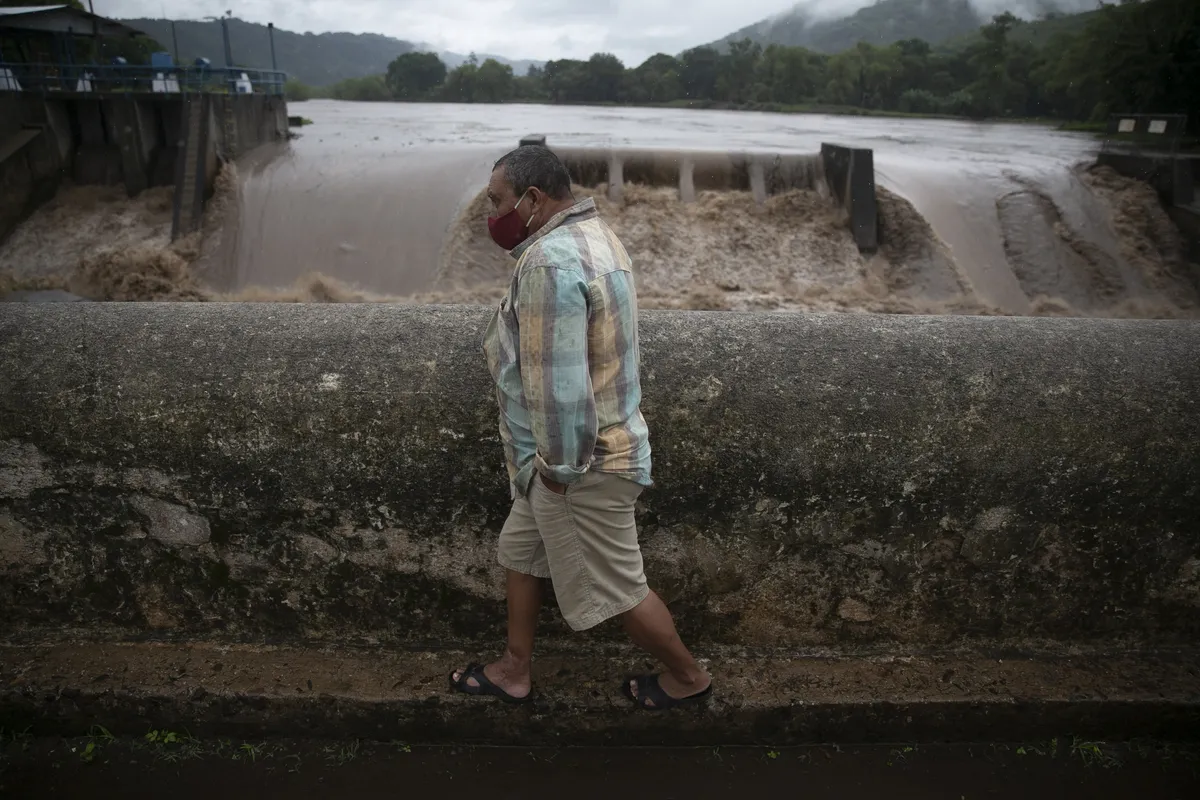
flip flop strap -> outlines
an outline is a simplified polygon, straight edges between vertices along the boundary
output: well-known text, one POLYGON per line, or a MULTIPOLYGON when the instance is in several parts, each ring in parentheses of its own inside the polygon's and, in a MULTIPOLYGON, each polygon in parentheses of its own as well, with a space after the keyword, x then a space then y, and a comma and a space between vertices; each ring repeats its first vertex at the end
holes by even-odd
POLYGON ((651 708, 645 704, 647 700, 652 701, 654 709, 665 709, 674 705, 678 702, 664 691, 659 682, 658 675, 643 675, 636 679, 638 688, 637 700, 642 707, 651 708))
POLYGON ((487 679, 480 664, 472 662, 466 666, 460 674, 455 684, 463 692, 469 694, 481 694, 485 692, 486 688, 490 683, 487 679), (478 685, 472 686, 467 680, 474 677, 478 685))
POLYGON ((514 697, 489 679, 486 675, 484 666, 479 664, 471 664, 463 673, 460 680, 462 687, 468 694, 489 695, 512 701, 520 701, 514 697), (479 685, 475 688, 464 682, 469 678, 474 678, 479 685))

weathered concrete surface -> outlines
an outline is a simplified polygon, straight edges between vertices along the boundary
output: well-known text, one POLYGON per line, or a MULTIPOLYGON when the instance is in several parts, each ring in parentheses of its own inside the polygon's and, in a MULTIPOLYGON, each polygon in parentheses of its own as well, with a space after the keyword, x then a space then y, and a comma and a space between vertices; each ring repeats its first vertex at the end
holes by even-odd
POLYGON ((705 707, 663 715, 637 711, 619 694, 620 677, 652 666, 629 651, 586 647, 546 654, 535 664, 535 702, 522 709, 449 692, 445 674, 476 653, 169 644, 71 644, 0 645, 0 719, 17 731, 29 728, 38 735, 83 735, 98 723, 114 733, 139 736, 149 729, 185 730, 200 738, 281 736, 522 745, 781 745, 812 742, 1027 741, 1065 735, 1109 739, 1146 736, 1176 740, 1195 738, 1200 731, 1200 671, 1195 660, 1174 655, 1152 662, 1124 657, 1008 658, 962 656, 835 659, 807 655, 769 658, 722 647, 709 653, 717 692, 705 707))
MULTIPOLYGON (((674 608, 685 636, 698 644, 897 652, 956 646, 1026 649, 1194 647, 1200 630, 1200 324, 1079 320, 646 313, 643 322, 645 409, 652 429, 657 487, 645 495, 639 519, 652 584, 674 608)), ((493 548, 508 507, 493 395, 478 344, 489 310, 451 307, 93 304, 6 304, 0 308, 0 547, 0 635, 81 626, 99 635, 417 644, 492 640, 502 620, 502 588, 493 548)), ((546 612, 546 636, 566 634, 555 613, 546 612)))
POLYGON ((652 186, 675 186, 679 188, 681 201, 693 202, 697 190, 731 190, 752 191, 760 203, 769 195, 791 190, 816 188, 820 170, 819 159, 814 155, 793 155, 757 152, 722 152, 660 149, 563 147, 550 144, 554 152, 566 166, 574 182, 586 186, 609 185, 609 196, 616 200, 626 182, 652 186))
POLYGON ((30 113, 33 103, 17 93, 0 93, 0 243, 41 203, 55 194, 61 175, 62 159, 45 114, 30 113))
MULTIPOLYGON (((78 184, 124 184, 131 197, 151 186, 174 184, 181 135, 180 120, 186 99, 183 95, 139 93, 89 94, 0 92, 0 242, 39 206, 55 195, 60 180, 67 175, 78 184), (14 137, 32 126, 42 130, 40 136, 11 153, 14 137)), ((281 97, 258 95, 206 95, 215 108, 214 121, 229 113, 230 126, 214 124, 211 152, 206 154, 210 178, 219 169, 218 153, 230 160, 262 144, 284 140, 287 136, 286 100, 281 97)))
POLYGON ((874 253, 878 247, 878 214, 872 150, 824 143, 820 146, 824 177, 831 192, 846 212, 856 244, 863 253, 874 253))

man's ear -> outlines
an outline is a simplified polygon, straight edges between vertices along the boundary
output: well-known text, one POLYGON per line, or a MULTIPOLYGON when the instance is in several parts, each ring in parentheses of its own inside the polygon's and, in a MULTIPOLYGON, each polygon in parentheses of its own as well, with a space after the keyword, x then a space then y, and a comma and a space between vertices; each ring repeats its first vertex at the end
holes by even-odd
POLYGON ((536 187, 531 187, 528 191, 529 199, 527 203, 529 214, 528 220, 532 220, 534 213, 544 206, 547 196, 543 191, 536 187))

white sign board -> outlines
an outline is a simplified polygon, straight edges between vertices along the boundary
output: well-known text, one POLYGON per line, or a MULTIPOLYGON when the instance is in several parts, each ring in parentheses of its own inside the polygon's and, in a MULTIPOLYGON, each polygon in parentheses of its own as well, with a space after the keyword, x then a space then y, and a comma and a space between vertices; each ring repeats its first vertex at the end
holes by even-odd
POLYGON ((178 93, 180 90, 178 81, 175 77, 165 78, 163 73, 156 73, 156 77, 152 82, 152 91, 158 93, 178 93))
POLYGON ((1122 119, 1119 121, 1118 132, 1123 133, 1134 133, 1136 121, 1132 119, 1122 119))
POLYGON ((11 70, 7 68, 0 68, 0 90, 9 91, 22 91, 22 88, 11 70))
POLYGON ((1152 120, 1149 124, 1149 133, 1154 134, 1162 134, 1166 132, 1167 125, 1167 121, 1163 120, 1152 120))

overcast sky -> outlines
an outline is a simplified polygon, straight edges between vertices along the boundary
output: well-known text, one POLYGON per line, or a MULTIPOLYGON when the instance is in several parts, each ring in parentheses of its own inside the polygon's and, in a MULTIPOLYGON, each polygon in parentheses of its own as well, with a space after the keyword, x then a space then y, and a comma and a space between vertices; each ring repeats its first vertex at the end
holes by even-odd
MULTIPOLYGON (((598 51, 612 52, 633 66, 656 52, 674 53, 717 39, 737 29, 793 7, 794 0, 541 0, 93 0, 97 14, 110 17, 198 18, 231 9, 236 17, 299 32, 351 31, 379 33, 406 40, 430 43, 440 49, 464 53, 472 51, 539 60, 569 57, 585 58, 598 51)), ((823 5, 858 8, 873 0, 818 0, 823 5)))
MULTIPOLYGON (((632 66, 657 52, 675 53, 714 40, 750 24, 793 8, 795 0, 93 0, 96 13, 103 16, 195 19, 232 10, 237 17, 259 23, 274 22, 277 27, 302 33, 339 31, 379 33, 460 53, 473 51, 527 59, 585 58, 596 52, 612 52, 632 66)), ((823 15, 842 16, 875 0, 804 0, 803 5, 823 15)), ((978 6, 1007 7, 1045 0, 974 0, 978 6)), ((1089 3, 1093 0, 1057 0, 1064 3, 1089 3)))

